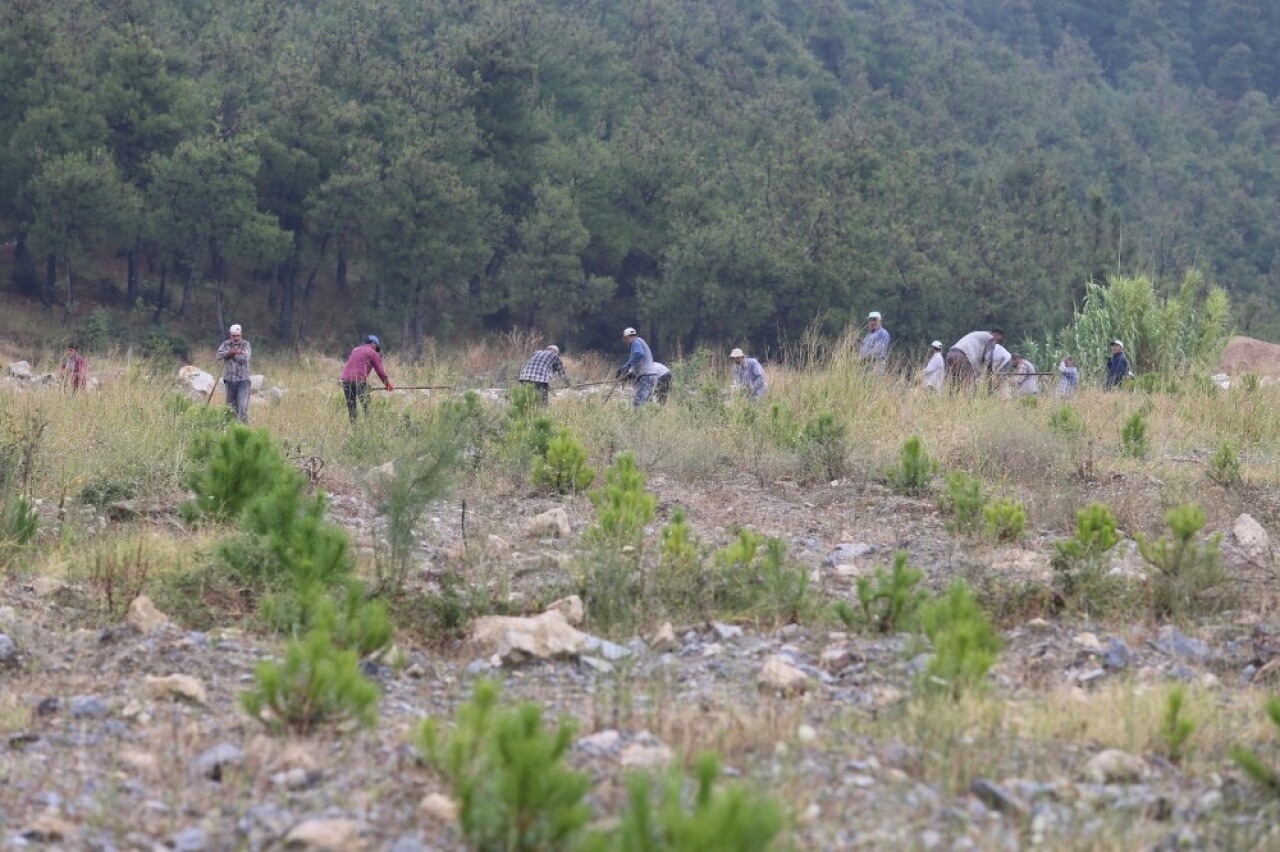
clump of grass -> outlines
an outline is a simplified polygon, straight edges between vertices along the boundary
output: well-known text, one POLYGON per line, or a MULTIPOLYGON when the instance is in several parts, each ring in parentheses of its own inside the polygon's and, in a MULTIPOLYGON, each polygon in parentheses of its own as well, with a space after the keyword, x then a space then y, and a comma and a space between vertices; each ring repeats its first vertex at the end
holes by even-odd
MULTIPOLYGON (((1229 751, 1229 756, 1245 773, 1249 778, 1259 785, 1271 796, 1280 798, 1280 771, 1266 764, 1251 747, 1241 744, 1234 744, 1229 751)), ((1275 728, 1280 732, 1280 698, 1272 697, 1264 703, 1264 712, 1275 728)))
POLYGON ((844 601, 836 602, 835 613, 847 627, 887 634, 913 628, 920 608, 929 598, 928 590, 917 588, 925 575, 920 569, 908 564, 908 554, 902 550, 895 554, 890 572, 878 567, 872 577, 859 577, 856 583, 857 611, 844 601))
POLYGON ((962 581, 955 581, 946 593, 922 606, 920 612, 920 630, 932 645, 933 654, 919 682, 925 691, 943 693, 955 699, 980 687, 1002 647, 1002 642, 969 586, 962 581))
POLYGON ((241 695, 241 703, 250 716, 275 731, 287 730, 304 735, 321 724, 335 724, 351 720, 366 728, 376 725, 379 693, 376 686, 360 673, 356 651, 339 649, 324 630, 315 630, 303 639, 288 642, 283 662, 264 661, 255 669, 256 686, 241 695))
POLYGON ((1208 462, 1207 474, 1210 480, 1224 487, 1229 487, 1241 483, 1242 465, 1238 455, 1235 450, 1229 442, 1223 441, 1218 446, 1208 462))
POLYGON ((810 478, 818 477, 833 480, 843 477, 847 469, 847 427, 836 419, 835 415, 829 412, 823 412, 803 426, 798 443, 806 476, 810 478))
POLYGON ((1156 569, 1150 577, 1150 587, 1152 615, 1159 620, 1182 617, 1199 613, 1211 608, 1212 603, 1204 598, 1204 593, 1221 585, 1226 577, 1220 561, 1221 533, 1215 534, 1201 544, 1195 540, 1207 521, 1203 509, 1196 504, 1187 504, 1169 509, 1165 517, 1172 534, 1151 542, 1139 534, 1136 538, 1143 558, 1156 569))
POLYGON ((1186 710, 1187 694, 1186 688, 1181 685, 1175 685, 1167 692, 1165 707, 1158 733, 1160 747, 1165 756, 1171 763, 1180 764, 1189 753, 1188 743, 1196 728, 1195 722, 1187 716, 1186 710))
POLYGON ((1049 430, 1065 439, 1078 440, 1083 436, 1085 428, 1084 420, 1076 408, 1063 402, 1053 410, 1048 420, 1049 430))
POLYGON ((1140 412, 1135 412, 1123 425, 1121 431, 1121 450, 1124 455, 1137 459, 1145 459, 1149 450, 1148 423, 1145 416, 1140 412))
POLYGON ((949 471, 945 478, 946 487, 939 499, 939 505, 942 510, 952 516, 949 526, 955 533, 972 534, 980 530, 984 520, 984 510, 986 503, 981 480, 963 471, 949 471))
POLYGON ((983 508, 984 524, 983 533, 986 538, 1002 542, 1014 541, 1021 537, 1025 527, 1026 517, 1023 502, 1005 498, 993 501, 983 508))
POLYGON ((1095 502, 1077 512, 1074 537, 1055 542, 1051 565, 1055 571, 1056 589, 1068 610, 1084 612, 1106 612, 1117 601, 1119 580, 1105 575, 1106 557, 1120 539, 1115 516, 1105 504, 1095 502))
POLYGON ((911 436, 903 444, 899 454, 898 467, 888 470, 887 479, 894 489, 906 495, 917 495, 929 489, 938 464, 926 453, 920 436, 911 436))

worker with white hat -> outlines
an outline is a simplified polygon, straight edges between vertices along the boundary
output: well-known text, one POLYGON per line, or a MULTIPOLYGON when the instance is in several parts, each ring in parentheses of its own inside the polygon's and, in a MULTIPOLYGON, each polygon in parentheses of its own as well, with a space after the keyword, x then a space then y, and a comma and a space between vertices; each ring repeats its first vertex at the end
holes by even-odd
POLYGON ((1118 339, 1114 339, 1111 344, 1111 355, 1106 359, 1107 373, 1104 385, 1104 389, 1119 389, 1124 379, 1130 375, 1128 362, 1124 350, 1124 343, 1118 339))
POLYGON ((742 349, 734 348, 729 355, 733 365, 733 390, 747 393, 751 399, 758 399, 763 397, 767 391, 767 383, 763 369, 759 361, 754 358, 747 357, 742 349))
POLYGON ((889 332, 883 327, 881 313, 877 311, 871 311, 867 317, 868 332, 864 337, 860 346, 859 353, 860 359, 882 366, 887 360, 891 338, 889 332))
POLYGON ((930 357, 923 371, 923 386, 927 389, 938 392, 942 389, 945 377, 945 365, 942 353, 943 346, 940 340, 934 340, 930 346, 930 357))
POLYGON ((635 328, 629 327, 623 330, 623 338, 630 348, 629 359, 615 371, 615 378, 620 379, 630 376, 636 377, 636 388, 633 404, 636 408, 647 401, 654 390, 659 373, 655 366, 652 351, 646 342, 639 337, 635 328))
POLYGON ((216 358, 224 363, 223 381, 226 395, 226 403, 235 413, 236 418, 242 423, 247 423, 251 388, 250 369, 251 347, 249 341, 243 339, 241 324, 232 324, 229 328, 229 338, 220 345, 216 353, 216 358))

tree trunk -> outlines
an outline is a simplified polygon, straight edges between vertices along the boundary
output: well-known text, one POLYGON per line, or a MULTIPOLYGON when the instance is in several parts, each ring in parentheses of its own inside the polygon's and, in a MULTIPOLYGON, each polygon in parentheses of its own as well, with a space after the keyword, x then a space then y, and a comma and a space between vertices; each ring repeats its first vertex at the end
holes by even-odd
POLYGON ((140 289, 139 280, 139 260, 141 252, 141 237, 138 236, 127 254, 127 301, 131 308, 137 301, 140 289))
POLYGON ((305 337, 309 306, 318 274, 318 266, 314 266, 310 272, 303 292, 299 314, 298 330, 294 342, 299 345, 305 337))
POLYGON ((277 340, 286 341, 291 338, 293 328, 296 285, 296 281, 299 269, 299 259, 296 251, 284 265, 280 274, 281 294, 279 318, 276 333, 277 340))
POLYGON ((225 332, 227 325, 224 312, 224 296, 221 285, 215 286, 215 302, 218 328, 220 333, 225 332))
POLYGON ((46 259, 46 279, 45 296, 44 300, 47 305, 52 305, 56 298, 57 276, 57 263, 56 256, 51 252, 46 259))
POLYGON ((167 264, 163 264, 160 270, 159 289, 155 305, 155 310, 152 320, 152 325, 159 325, 164 307, 165 303, 165 293, 167 278, 167 264))
POLYGON ((191 291, 195 288, 197 273, 194 265, 188 271, 188 275, 184 285, 180 305, 177 314, 180 317, 184 316, 188 304, 191 291))
POLYGON ((344 293, 347 291, 348 283, 348 260, 347 249, 345 243, 340 243, 337 254, 337 262, 335 274, 335 282, 338 290, 344 293))

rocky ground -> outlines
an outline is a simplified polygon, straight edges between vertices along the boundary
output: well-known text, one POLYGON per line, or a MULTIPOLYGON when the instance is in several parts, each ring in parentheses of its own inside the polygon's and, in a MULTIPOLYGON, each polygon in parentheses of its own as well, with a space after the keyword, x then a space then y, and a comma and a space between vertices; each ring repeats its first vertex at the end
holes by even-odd
MULTIPOLYGON (((923 651, 910 636, 871 636, 835 630, 835 621, 765 630, 717 622, 660 626, 609 643, 579 631, 574 601, 544 617, 551 649, 522 637, 524 622, 475 625, 480 641, 422 645, 402 636, 403 666, 368 664, 383 693, 376 730, 328 730, 309 738, 269 738, 237 705, 257 662, 279 651, 275 642, 231 629, 195 633, 138 603, 124 623, 75 629, 86 590, 61 579, 16 574, 6 581, 0 600, 0 832, 5 848, 44 846, 80 849, 454 849, 460 846, 441 784, 417 759, 412 734, 424 716, 448 717, 478 677, 499 677, 506 701, 531 700, 579 725, 572 763, 590 772, 598 813, 615 812, 625 771, 656 771, 708 747, 722 753, 727 772, 779 797, 791 814, 790 840, 800 849, 1233 848, 1280 844, 1259 793, 1224 759, 1175 764, 1159 753, 1139 723, 1172 683, 1190 684, 1205 713, 1243 719, 1256 714, 1257 693, 1280 668, 1280 637, 1258 606, 1197 627, 1093 624, 1016 613, 1000 621, 1005 645, 988 694, 956 708, 912 699, 923 651)), ((723 544, 737 523, 784 536, 823 599, 850 598, 855 579, 906 549, 934 589, 976 570, 1014 586, 1047 580, 1051 537, 1033 534, 1017 546, 985 547, 951 537, 931 502, 898 497, 875 483, 753 488, 749 480, 692 485, 652 480, 662 514, 687 506, 705 540, 723 544)), ((484 577, 520 602, 535 600, 562 578, 573 543, 592 515, 589 502, 506 495, 471 502, 467 547, 483 551, 484 577)), ((416 583, 425 594, 464 545, 456 503, 431 514, 416 583)), ((1243 521, 1227 532, 1226 555, 1239 582, 1254 585, 1271 579, 1270 542, 1243 521)), ((379 521, 357 489, 339 487, 331 509, 360 545, 372 542, 379 521)), ((1142 571, 1131 547, 1119 548, 1116 571, 1142 571)), ((1270 734, 1259 725, 1238 730, 1247 742, 1270 734)))

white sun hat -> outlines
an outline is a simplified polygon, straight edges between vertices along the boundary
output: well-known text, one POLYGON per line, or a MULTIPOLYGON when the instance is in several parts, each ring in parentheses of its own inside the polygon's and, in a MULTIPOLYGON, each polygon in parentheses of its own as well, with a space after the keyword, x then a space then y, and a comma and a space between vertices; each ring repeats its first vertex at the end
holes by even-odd
POLYGON ((873 311, 868 314, 867 319, 876 319, 878 320, 882 318, 880 312, 876 311, 873 311))
POLYGON ((939 350, 944 347, 940 340, 935 340, 931 343, 931 347, 939 350))
POLYGON ((243 328, 238 324, 234 324, 229 327, 229 333, 234 334, 241 333, 243 328))
POLYGON ((636 329, 631 327, 626 327, 623 332, 623 337, 637 335, 636 329))
POLYGON ((737 358, 745 358, 745 354, 742 349, 738 348, 734 348, 731 352, 729 357, 732 359, 737 358))

